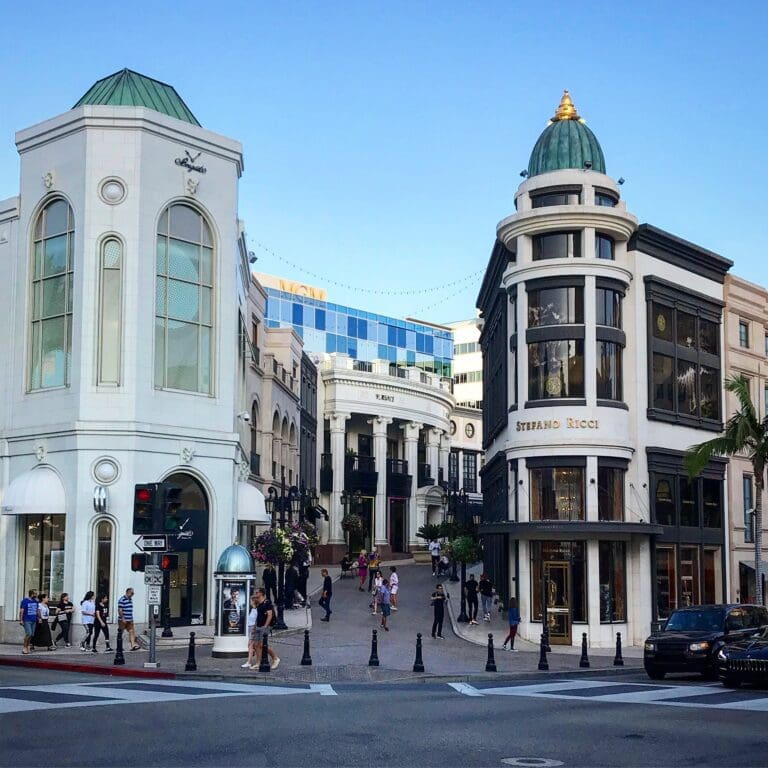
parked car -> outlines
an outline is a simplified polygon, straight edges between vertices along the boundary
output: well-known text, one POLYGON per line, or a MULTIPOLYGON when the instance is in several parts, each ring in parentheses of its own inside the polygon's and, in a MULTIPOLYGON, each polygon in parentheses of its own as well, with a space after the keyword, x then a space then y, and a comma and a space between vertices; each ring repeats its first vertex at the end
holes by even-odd
POLYGON ((717 677, 719 662, 717 655, 726 643, 734 643, 745 639, 768 627, 768 610, 757 605, 731 604, 727 605, 707 605, 690 607, 677 610, 672 613, 662 631, 654 633, 646 639, 644 647, 644 667, 651 679, 663 679, 667 673, 680 672, 696 672, 712 678, 717 677))
POLYGON ((718 651, 718 675, 722 683, 727 687, 736 688, 745 683, 753 683, 764 684, 768 683, 768 628, 746 639, 732 643, 728 643, 718 651))

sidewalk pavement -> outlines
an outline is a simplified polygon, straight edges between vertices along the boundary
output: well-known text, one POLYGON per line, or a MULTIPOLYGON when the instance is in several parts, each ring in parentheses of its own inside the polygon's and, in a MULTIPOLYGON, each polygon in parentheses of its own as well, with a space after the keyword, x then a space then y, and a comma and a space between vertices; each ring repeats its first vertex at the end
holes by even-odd
MULTIPOLYGON (((293 626, 288 632, 272 633, 269 643, 281 659, 280 668, 266 675, 242 668, 243 659, 212 659, 208 645, 198 645, 196 654, 197 672, 184 672, 187 659, 188 632, 196 627, 173 630, 182 644, 171 647, 158 646, 159 673, 180 677, 310 682, 417 680, 465 680, 494 678, 494 673, 485 673, 488 633, 494 633, 496 674, 508 677, 538 675, 538 649, 529 643, 522 643, 517 654, 499 648, 507 630, 505 616, 494 614, 491 623, 471 628, 454 623, 451 611, 446 619, 442 640, 431 638, 432 614, 430 598, 436 582, 428 565, 416 565, 409 561, 396 561, 395 565, 400 579, 399 609, 390 615, 390 632, 379 627, 380 615, 372 616, 370 593, 358 591, 358 578, 337 579, 334 583, 331 622, 319 622, 322 613, 313 596, 311 609, 285 611, 286 621, 293 626), (304 640, 301 630, 312 621, 312 613, 315 621, 310 635, 312 666, 300 666, 304 640), (417 632, 422 634, 424 673, 413 673, 417 632), (368 666, 374 628, 377 632, 379 667, 368 666)), ((67 648, 49 652, 41 650, 23 657, 19 646, 0 646, 0 662, 60 668, 86 663, 92 672, 129 674, 132 669, 142 676, 146 651, 125 652, 126 666, 114 667, 112 653, 87 654, 67 648)), ((590 672, 579 668, 579 654, 554 647, 548 658, 551 674, 590 672)), ((614 668, 612 656, 594 654, 590 651, 591 671, 637 672, 642 662, 628 653, 625 667, 614 668)), ((319 568, 312 568, 309 593, 321 586, 319 568)), ((457 602, 458 591, 447 581, 450 602, 457 602)), ((386 577, 389 573, 389 564, 381 568, 386 577)), ((328 570, 337 577, 339 568, 328 570)))

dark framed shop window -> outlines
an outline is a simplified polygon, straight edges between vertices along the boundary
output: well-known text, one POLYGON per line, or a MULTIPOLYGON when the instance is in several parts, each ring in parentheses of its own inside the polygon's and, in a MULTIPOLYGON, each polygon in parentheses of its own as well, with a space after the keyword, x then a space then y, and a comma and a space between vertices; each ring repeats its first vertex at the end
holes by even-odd
POLYGON ((509 506, 509 499, 510 481, 514 485, 516 461, 512 460, 508 476, 508 462, 504 453, 499 451, 480 470, 483 500, 483 522, 499 522, 514 518, 510 515, 509 506))
POLYGON ((570 567, 571 587, 570 602, 572 622, 582 623, 587 621, 587 578, 586 545, 585 541, 530 541, 530 579, 531 589, 530 602, 531 610, 530 621, 542 621, 542 607, 544 564, 550 562, 567 563, 570 567))
POLYGON ((595 258, 605 260, 615 260, 615 246, 613 238, 607 235, 600 233, 595 233, 595 258))
POLYGON ((581 203, 581 187, 575 187, 552 188, 544 192, 534 193, 530 194, 532 208, 537 208, 562 205, 577 205, 581 203))
POLYGON ((722 604, 724 590, 723 579, 723 547, 716 545, 703 545, 696 543, 657 543, 653 552, 655 567, 654 593, 655 593, 654 613, 657 619, 666 619, 676 609, 702 604, 722 604))
POLYGON ((598 458, 598 517, 600 521, 620 522, 624 520, 624 507, 625 503, 624 488, 627 463, 621 460, 605 459, 598 458))
POLYGON ((752 543, 754 540, 754 508, 753 479, 751 475, 742 475, 742 482, 743 507, 744 533, 744 539, 745 543, 752 543))
POLYGON ((600 206, 611 207, 615 207, 618 203, 618 199, 611 194, 595 190, 595 205, 600 206))
POLYGON ((740 320, 738 328, 739 334, 739 346, 745 348, 749 348, 749 325, 747 321, 740 320))
POLYGON ((584 521, 586 517, 585 488, 585 467, 575 460, 573 466, 543 465, 529 460, 527 463, 530 471, 531 503, 530 514, 533 521, 547 520, 570 521, 584 521))
POLYGON ((452 448, 449 454, 448 473, 449 490, 458 490, 459 486, 459 451, 452 448))
POLYGON ((483 365, 483 447, 489 445, 500 431, 506 427, 508 414, 508 360, 508 298, 506 294, 501 294, 494 301, 480 337, 483 365))
POLYGON ((463 451, 463 489, 468 493, 475 493, 477 490, 477 456, 474 452, 463 451))
POLYGON ((622 306, 623 292, 618 290, 598 285, 596 289, 596 325, 622 329, 622 306))
POLYGON ((528 328, 546 326, 584 324, 584 287, 572 285, 568 286, 553 285, 528 290, 528 328))
POLYGON ((602 623, 626 622, 626 543, 619 541, 599 541, 600 622, 602 623))
POLYGON ((721 400, 720 396, 721 362, 719 339, 722 303, 699 294, 695 294, 656 278, 646 278, 646 297, 648 309, 649 369, 649 399, 648 418, 716 431, 721 429, 721 400))
POLYGON ((555 232, 532 236, 532 244, 533 250, 532 257, 534 261, 563 258, 580 258, 582 254, 582 234, 581 230, 571 231, 555 232))

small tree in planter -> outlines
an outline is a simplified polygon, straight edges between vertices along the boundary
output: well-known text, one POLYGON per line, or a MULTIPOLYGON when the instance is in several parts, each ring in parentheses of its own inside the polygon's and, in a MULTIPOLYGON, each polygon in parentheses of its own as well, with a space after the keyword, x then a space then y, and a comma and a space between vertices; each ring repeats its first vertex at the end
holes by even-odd
POLYGON ((421 526, 418 530, 416 536, 425 540, 425 546, 429 541, 439 539, 442 535, 441 525, 432 523, 428 523, 421 526))
POLYGON ((483 552, 482 545, 471 536, 467 535, 463 535, 456 538, 445 546, 445 550, 450 558, 463 565, 473 564, 477 562, 481 562, 483 558, 483 552))

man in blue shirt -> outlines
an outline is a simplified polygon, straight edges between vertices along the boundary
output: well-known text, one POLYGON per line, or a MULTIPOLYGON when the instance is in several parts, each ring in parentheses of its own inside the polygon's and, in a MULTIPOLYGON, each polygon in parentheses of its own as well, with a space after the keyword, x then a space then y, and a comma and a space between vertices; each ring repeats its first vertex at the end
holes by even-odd
POLYGON ((19 614, 19 622, 24 627, 25 635, 23 645, 23 654, 29 654, 32 647, 32 641, 38 620, 38 607, 37 594, 36 590, 32 589, 28 591, 28 596, 21 600, 19 614))

